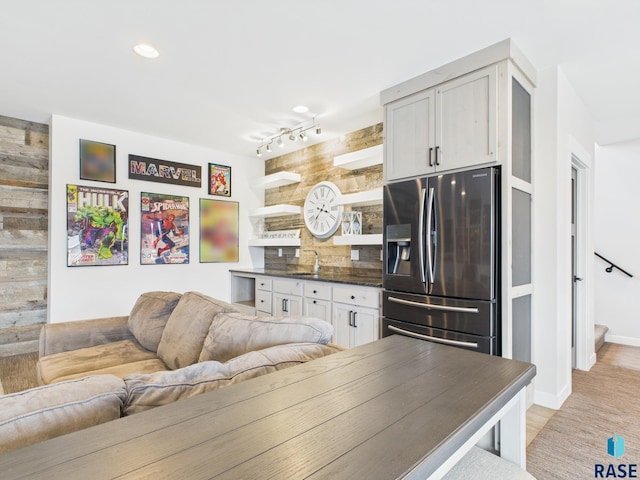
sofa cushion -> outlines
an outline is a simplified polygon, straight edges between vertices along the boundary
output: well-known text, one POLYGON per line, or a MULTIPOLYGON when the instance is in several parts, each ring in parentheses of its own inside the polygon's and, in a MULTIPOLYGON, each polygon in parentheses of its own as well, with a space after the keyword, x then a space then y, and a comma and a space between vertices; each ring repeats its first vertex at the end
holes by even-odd
POLYGON ((142 346, 148 350, 156 352, 165 326, 170 315, 180 299, 181 294, 174 292, 151 291, 140 295, 129 315, 128 322, 128 328, 142 346))
POLYGON ((0 397, 0 452, 11 450, 119 418, 126 396, 125 383, 119 378, 111 375, 87 376, 86 377, 66 382, 43 386, 0 397))
POLYGON ((197 362, 206 336, 214 316, 219 313, 226 312, 234 312, 238 310, 232 305, 197 292, 186 292, 182 296, 168 319, 159 344, 157 352, 158 357, 171 369, 182 368, 197 362))
POLYGON ((249 316, 239 313, 221 313, 216 315, 210 327, 199 357, 199 361, 214 360, 224 362, 250 351, 259 350, 276 345, 291 343, 316 343, 327 344, 333 333, 333 326, 327 322, 317 318, 300 316, 257 317, 249 316))
POLYGON ((221 388, 236 383, 334 353, 339 350, 330 346, 312 343, 297 343, 277 346, 258 351, 253 351, 235 358, 225 364, 215 361, 207 361, 176 370, 144 375, 130 375, 124 379, 127 386, 127 397, 123 411, 124 415, 129 415, 221 388))
POLYGON ((132 373, 147 373, 167 369, 166 365, 152 352, 143 348, 133 339, 129 339, 66 352, 58 353, 39 358, 37 366, 39 381, 44 384, 52 383, 90 375, 108 373, 115 375, 121 378, 132 373))

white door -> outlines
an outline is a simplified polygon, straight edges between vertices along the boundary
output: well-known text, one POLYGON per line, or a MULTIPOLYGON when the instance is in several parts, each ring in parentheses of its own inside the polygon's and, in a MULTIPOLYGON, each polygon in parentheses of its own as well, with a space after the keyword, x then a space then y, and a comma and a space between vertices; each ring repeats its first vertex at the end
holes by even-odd
POLYGON ((496 157, 497 128, 496 124, 497 112, 496 92, 497 88, 496 75, 496 65, 448 82, 436 88, 436 123, 437 127, 436 138, 437 152, 436 170, 441 171, 494 162, 496 157))
POLYGON ((331 313, 330 302, 323 300, 305 298, 304 303, 304 315, 313 317, 318 318, 331 323, 331 313))
POLYGON ((576 368, 576 336, 577 316, 576 312, 577 296, 577 282, 582 281, 582 278, 578 276, 577 267, 577 200, 577 179, 578 173, 576 168, 572 166, 571 185, 571 195, 572 199, 571 212, 571 262, 572 302, 571 300, 572 320, 571 347, 572 353, 572 367, 576 368))
POLYGON ((350 305, 345 304, 333 303, 333 316, 332 320, 334 331, 333 342, 341 346, 348 348, 352 347, 352 322, 354 307, 350 305))
POLYGON ((353 338, 353 347, 357 346, 377 340, 379 337, 379 314, 377 309, 359 308, 354 311, 352 332, 353 338))
POLYGON ((435 113, 435 93, 433 89, 414 94, 391 103, 385 106, 384 176, 387 181, 423 175, 434 171, 433 150, 435 135, 434 121, 435 113))
POLYGON ((275 316, 281 316, 302 315, 302 301, 301 297, 274 293, 273 296, 273 311, 275 316))

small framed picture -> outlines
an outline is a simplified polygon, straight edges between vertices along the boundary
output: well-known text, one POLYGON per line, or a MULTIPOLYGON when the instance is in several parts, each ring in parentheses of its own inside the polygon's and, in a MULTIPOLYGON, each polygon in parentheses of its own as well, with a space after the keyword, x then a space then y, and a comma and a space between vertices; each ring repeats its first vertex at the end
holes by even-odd
POLYGON ((209 163, 209 194, 212 195, 231 197, 231 167, 227 166, 209 163))
POLYGON ((239 258, 239 202, 209 199, 200 199, 200 263, 225 262, 238 262, 239 258))
POLYGON ((80 179, 112 183, 116 183, 116 146, 112 145, 88 140, 80 139, 80 179))

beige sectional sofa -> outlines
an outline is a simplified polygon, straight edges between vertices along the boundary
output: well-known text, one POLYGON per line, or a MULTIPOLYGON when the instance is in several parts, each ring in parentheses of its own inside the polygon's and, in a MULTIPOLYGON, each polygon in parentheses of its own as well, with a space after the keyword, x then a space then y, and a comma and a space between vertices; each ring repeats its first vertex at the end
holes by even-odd
POLYGON ((128 316, 49 324, 43 327, 40 338, 40 356, 38 364, 40 387, 0 397, 0 452, 9 450, 186 398, 334 353, 341 349, 328 343, 334 330, 329 323, 311 317, 253 317, 237 312, 232 305, 199 293, 149 292, 141 295, 128 316))

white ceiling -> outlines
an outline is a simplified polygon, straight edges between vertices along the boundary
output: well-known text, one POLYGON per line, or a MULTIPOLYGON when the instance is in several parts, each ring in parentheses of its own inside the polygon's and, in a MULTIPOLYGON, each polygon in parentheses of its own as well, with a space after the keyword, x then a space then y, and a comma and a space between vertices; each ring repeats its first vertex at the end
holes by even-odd
POLYGON ((382 121, 378 92, 510 36, 539 71, 559 64, 594 118, 597 140, 601 145, 640 137, 640 2, 636 0, 185 0, 0 0, 0 114, 47 124, 52 113, 114 126, 239 154, 254 155, 260 139, 309 119, 314 113, 323 130, 322 140, 382 121), (143 41, 154 44, 161 54, 157 60, 146 60, 132 53, 131 45, 143 41), (290 109, 299 104, 310 106, 310 114, 295 114, 290 109))

